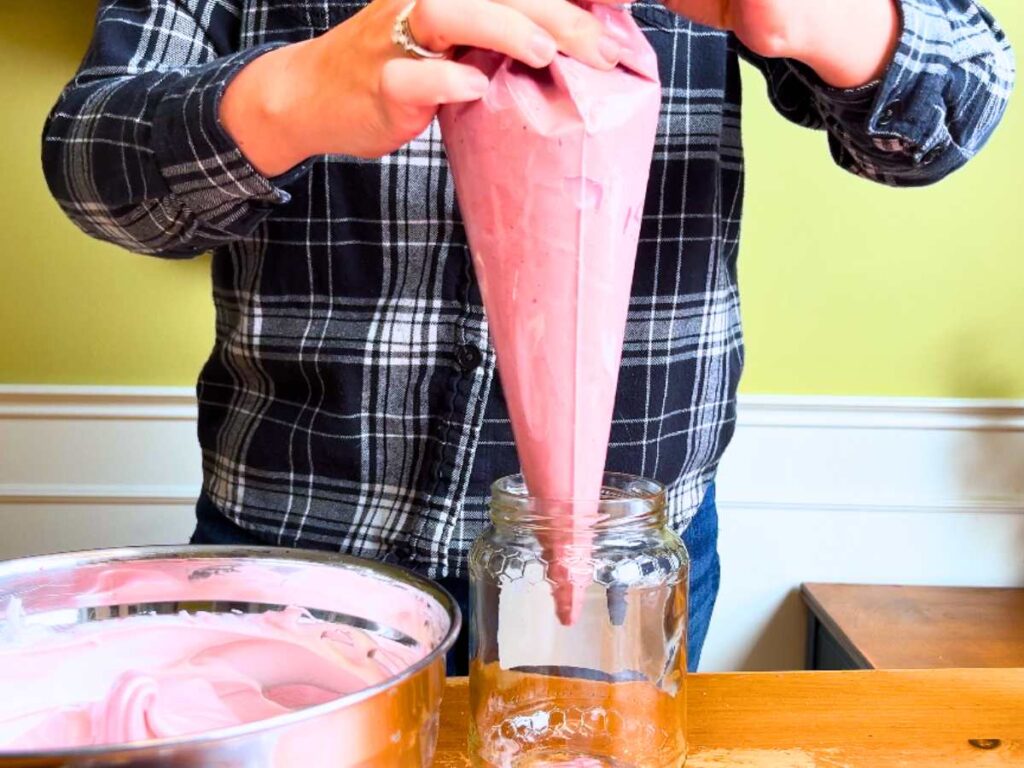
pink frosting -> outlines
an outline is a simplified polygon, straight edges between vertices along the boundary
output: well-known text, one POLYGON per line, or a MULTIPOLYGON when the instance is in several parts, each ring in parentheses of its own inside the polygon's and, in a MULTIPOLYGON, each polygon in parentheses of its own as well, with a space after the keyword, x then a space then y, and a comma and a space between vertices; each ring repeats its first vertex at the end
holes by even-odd
POLYGON ((450 628, 443 606, 414 587, 384 579, 367 569, 345 570, 326 564, 316 565, 302 561, 251 559, 182 559, 141 560, 113 564, 105 562, 78 566, 73 571, 56 574, 44 589, 33 587, 34 574, 28 575, 26 585, 14 580, 8 584, 12 595, 18 595, 28 613, 47 612, 69 607, 81 608, 138 603, 176 601, 231 601, 277 605, 285 602, 361 617, 369 621, 400 629, 424 647, 435 648, 450 628))
POLYGON ((548 501, 550 512, 566 520, 544 542, 552 558, 556 602, 561 620, 570 624, 578 613, 580 593, 591 576, 587 561, 605 464, 641 219, 660 108, 660 90, 656 56, 628 12, 595 5, 594 11, 626 50, 623 67, 604 73, 561 54, 549 68, 535 71, 491 52, 473 51, 463 59, 491 76, 490 89, 481 101, 441 109, 442 130, 482 294, 523 471, 531 495, 548 501))
POLYGON ((209 614, 132 617, 85 624, 61 631, 37 626, 22 627, 0 644, 0 751, 44 750, 184 736, 259 720, 322 703, 385 681, 426 656, 427 647, 402 645, 350 627, 318 621, 299 608, 256 614, 209 614))

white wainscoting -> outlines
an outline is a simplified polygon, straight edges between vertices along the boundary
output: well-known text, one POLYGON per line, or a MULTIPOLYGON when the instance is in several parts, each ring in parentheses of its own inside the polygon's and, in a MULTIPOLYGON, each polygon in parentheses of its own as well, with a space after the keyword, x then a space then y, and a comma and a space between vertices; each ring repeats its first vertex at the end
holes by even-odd
POLYGON ((1 386, 0 391, 0 558, 55 551, 136 544, 181 543, 187 539, 193 524, 193 510, 201 479, 201 467, 196 438, 196 409, 194 392, 181 388, 134 388, 1 386))
POLYGON ((708 670, 802 668, 806 616, 797 590, 804 581, 993 586, 1024 586, 1024 403, 1000 401, 784 397, 742 397, 737 435, 720 470, 718 483, 721 520, 722 588, 701 667, 708 670))
MULTIPOLYGON (((1024 402, 999 401, 750 396, 741 398, 739 427, 719 477, 724 572, 721 595, 702 665, 708 670, 798 668, 802 663, 805 617, 796 591, 803 580, 1024 586, 1024 402)), ((185 541, 192 526, 192 506, 200 484, 193 392, 183 388, 135 388, 0 386, 0 557, 88 547, 185 541)))

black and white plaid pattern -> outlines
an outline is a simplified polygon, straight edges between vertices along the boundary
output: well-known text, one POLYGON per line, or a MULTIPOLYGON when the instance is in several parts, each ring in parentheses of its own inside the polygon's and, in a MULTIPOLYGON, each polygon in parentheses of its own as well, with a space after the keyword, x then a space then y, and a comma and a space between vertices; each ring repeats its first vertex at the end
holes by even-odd
MULTIPOLYGON (((319 34, 357 11, 363 3, 324 0, 102 0, 92 46, 78 74, 61 97, 45 129, 44 165, 54 196, 84 231, 137 252, 186 257, 212 249, 217 342, 198 384, 206 493, 224 514, 272 543, 331 549, 408 563, 436 577, 460 574, 468 545, 484 523, 488 484, 518 466, 481 302, 436 126, 396 154, 376 161, 320 157, 280 179, 268 180, 253 169, 217 122, 218 102, 229 78, 266 49, 319 34)), ((725 34, 689 24, 654 3, 638 2, 631 9, 659 54, 665 96, 642 230, 608 467, 656 478, 670 484, 672 521, 681 530, 696 510, 734 428, 736 387, 744 361, 736 273, 743 181, 738 54, 748 56, 765 72, 773 100, 784 116, 810 127, 827 129, 835 158, 843 168, 894 186, 931 183, 959 167, 982 146, 1004 110, 1015 72, 1005 35, 973 0, 903 0, 905 28, 894 65, 882 83, 854 91, 833 91, 794 62, 758 60, 725 34)))

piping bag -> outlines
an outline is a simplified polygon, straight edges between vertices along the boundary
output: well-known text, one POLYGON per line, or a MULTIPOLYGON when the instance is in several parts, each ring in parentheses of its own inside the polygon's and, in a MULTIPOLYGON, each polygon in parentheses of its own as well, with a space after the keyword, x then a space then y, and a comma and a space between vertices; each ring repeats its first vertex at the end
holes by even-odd
POLYGON ((594 580, 590 557, 600 499, 640 227, 659 114, 661 91, 655 53, 627 11, 595 4, 591 10, 625 50, 619 67, 602 72, 560 53, 548 68, 534 69, 495 52, 471 49, 459 61, 476 66, 490 78, 490 88, 480 101, 443 107, 438 116, 496 353, 498 367, 526 485, 545 519, 555 521, 539 534, 559 620, 570 626, 580 613, 584 589, 594 580))

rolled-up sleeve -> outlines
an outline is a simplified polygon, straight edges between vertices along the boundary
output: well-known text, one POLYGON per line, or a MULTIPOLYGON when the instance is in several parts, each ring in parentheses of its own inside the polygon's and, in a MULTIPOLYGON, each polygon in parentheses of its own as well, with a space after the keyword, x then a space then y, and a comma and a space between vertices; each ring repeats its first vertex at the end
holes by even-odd
POLYGON ((899 0, 903 27, 894 60, 881 80, 858 89, 845 90, 828 87, 810 68, 789 59, 764 59, 744 50, 743 54, 765 73, 772 102, 781 114, 796 123, 828 132, 831 151, 838 165, 858 175, 892 186, 920 186, 938 181, 965 164, 984 146, 1005 112, 1015 78, 1015 61, 1009 41, 990 13, 973 0, 899 0))
POLYGON ((289 199, 282 186, 288 179, 267 179, 250 164, 219 122, 220 97, 236 73, 271 47, 236 50, 240 8, 224 0, 152 0, 145 2, 106 0, 100 4, 92 44, 78 73, 62 94, 47 120, 43 136, 43 168, 52 193, 67 215, 87 233, 137 252, 167 256, 191 256, 251 233, 275 205, 289 199))

